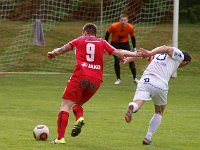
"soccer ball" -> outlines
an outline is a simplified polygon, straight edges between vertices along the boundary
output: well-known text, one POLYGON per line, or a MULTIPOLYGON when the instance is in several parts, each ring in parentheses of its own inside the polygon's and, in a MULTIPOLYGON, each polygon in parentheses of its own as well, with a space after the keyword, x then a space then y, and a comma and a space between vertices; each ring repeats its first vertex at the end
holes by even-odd
POLYGON ((35 139, 39 141, 39 140, 43 140, 43 141, 48 139, 49 135, 49 128, 45 125, 38 125, 34 128, 33 133, 33 135, 35 139))

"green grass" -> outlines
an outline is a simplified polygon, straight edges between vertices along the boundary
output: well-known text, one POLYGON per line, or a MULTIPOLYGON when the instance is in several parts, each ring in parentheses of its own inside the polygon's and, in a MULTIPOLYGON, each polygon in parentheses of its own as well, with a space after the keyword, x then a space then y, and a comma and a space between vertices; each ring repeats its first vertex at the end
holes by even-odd
POLYGON ((57 150, 61 149, 78 150, 128 150, 130 149, 137 150, 195 150, 200 149, 198 145, 200 132, 199 127, 200 122, 199 115, 199 109, 200 105, 199 100, 199 84, 200 80, 199 76, 187 75, 182 75, 183 70, 175 80, 170 81, 170 87, 167 107, 160 128, 153 138, 154 145, 150 146, 143 146, 141 142, 147 131, 149 121, 154 112, 153 105, 151 101, 145 104, 143 108, 135 115, 132 123, 128 124, 124 122, 124 113, 127 106, 131 100, 136 86, 132 82, 131 76, 122 75, 123 81, 121 85, 117 86, 113 85, 115 77, 111 75, 104 76, 104 81, 101 87, 97 93, 89 102, 84 105, 86 125, 83 128, 82 132, 78 137, 74 138, 69 135, 74 122, 74 116, 71 114, 69 123, 65 137, 66 141, 66 145, 51 145, 50 141, 56 137, 56 121, 61 99, 62 92, 65 86, 65 81, 67 81, 70 75, 61 74, 59 75, 6 75, 0 77, 0 116, 1 120, 0 127, 0 148, 6 150, 13 149, 17 150, 52 149, 57 150), (39 124, 46 124, 50 130, 50 138, 46 141, 42 142, 34 140, 32 133, 34 127, 39 124))
MULTIPOLYGON (((77 138, 72 138, 70 134, 74 121, 73 115, 70 116, 69 123, 66 134, 67 145, 51 145, 50 141, 56 137, 56 121, 62 94, 66 82, 69 78, 71 74, 49 75, 12 75, 0 76, 0 116, 1 120, 0 127, 0 149, 6 150, 9 149, 18 150, 48 149, 90 150, 188 150, 198 150, 199 137, 200 133, 199 128, 200 121, 199 116, 199 112, 200 102, 199 104, 200 78, 199 76, 200 56, 199 48, 200 24, 180 24, 179 29, 179 48, 187 50, 190 52, 193 58, 191 63, 187 66, 179 70, 177 79, 170 81, 170 87, 168 99, 168 103, 161 126, 153 138, 154 145, 150 146, 143 146, 141 142, 147 130, 149 121, 154 112, 153 103, 151 102, 146 103, 142 109, 134 117, 133 123, 127 124, 124 120, 124 113, 127 106, 131 100, 135 90, 135 86, 132 82, 128 65, 122 67, 122 78, 123 82, 118 86, 114 86, 115 75, 107 75, 101 87, 97 93, 89 102, 84 105, 86 124, 83 128, 83 132, 77 138), (50 129, 50 137, 48 141, 40 142, 34 140, 32 133, 34 127, 39 124, 46 124, 50 129)), ((41 61, 50 66, 55 62, 50 62, 46 57, 46 52, 59 45, 63 45, 74 34, 70 28, 71 24, 60 23, 58 28, 49 32, 46 40, 47 42, 45 47, 30 47, 25 58, 22 59, 22 64, 25 64, 26 70, 24 70, 24 65, 21 69, 19 64, 15 64, 20 68, 13 68, 17 71, 33 71, 41 65, 41 61), (55 33, 60 33, 64 36, 55 36, 55 33)), ((7 21, 0 24, 3 30, 0 32, 3 38, 0 42, 0 55, 11 44, 15 37, 22 28, 24 24, 23 22, 11 22, 7 21)), ((163 44, 167 44, 166 35, 168 39, 170 29, 166 25, 158 27, 158 31, 154 38, 150 37, 140 46, 150 49, 163 44)), ((147 64, 145 61, 138 61, 136 64, 138 74, 141 74, 147 64)), ((109 73, 113 74, 113 65, 111 64, 109 73)), ((66 67, 71 70, 74 64, 66 67)), ((75 34, 79 35, 79 30, 75 34)), ((9 71, 13 71, 11 67, 9 71)))

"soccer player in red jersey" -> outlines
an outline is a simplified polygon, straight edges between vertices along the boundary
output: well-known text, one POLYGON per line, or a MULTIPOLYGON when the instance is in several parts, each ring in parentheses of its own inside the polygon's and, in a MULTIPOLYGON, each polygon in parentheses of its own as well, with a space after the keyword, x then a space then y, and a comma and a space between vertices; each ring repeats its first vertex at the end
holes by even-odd
POLYGON ((104 49, 109 54, 115 55, 122 58, 122 61, 124 56, 140 56, 140 53, 132 53, 125 50, 120 51, 111 46, 107 41, 96 37, 97 32, 97 28, 95 24, 87 23, 83 28, 83 35, 71 41, 67 44, 60 48, 55 49, 52 51, 47 53, 48 58, 51 59, 59 55, 69 51, 75 48, 76 61, 77 63, 75 67, 74 72, 70 79, 68 81, 67 85, 65 89, 62 97, 62 101, 60 109, 57 120, 57 125, 58 137, 51 142, 53 144, 64 144, 65 142, 64 136, 66 128, 68 124, 69 112, 71 108, 75 116, 76 120, 71 132, 71 136, 74 137, 78 135, 81 131, 82 126, 86 123, 83 117, 83 113, 84 111, 82 105, 86 102, 93 96, 100 86, 102 81, 103 69, 103 61, 104 49))

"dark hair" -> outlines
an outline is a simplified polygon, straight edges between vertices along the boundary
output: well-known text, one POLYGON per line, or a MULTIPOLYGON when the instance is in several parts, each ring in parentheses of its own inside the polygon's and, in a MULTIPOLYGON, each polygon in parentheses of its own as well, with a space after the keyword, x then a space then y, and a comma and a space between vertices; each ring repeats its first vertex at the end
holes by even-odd
POLYGON ((96 37, 97 31, 97 26, 95 24, 91 23, 86 23, 88 24, 85 24, 83 28, 83 32, 85 32, 86 31, 88 35, 95 35, 96 37))
POLYGON ((184 51, 182 52, 184 56, 184 60, 182 61, 189 61, 190 62, 192 58, 191 57, 189 53, 184 51))
POLYGON ((128 19, 128 15, 126 14, 121 14, 120 17, 121 18, 127 17, 128 19))

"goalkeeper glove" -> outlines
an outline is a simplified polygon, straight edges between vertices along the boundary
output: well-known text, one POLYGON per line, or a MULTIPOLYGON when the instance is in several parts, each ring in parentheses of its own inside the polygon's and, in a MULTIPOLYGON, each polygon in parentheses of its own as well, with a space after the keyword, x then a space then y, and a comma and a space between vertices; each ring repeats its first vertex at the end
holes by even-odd
POLYGON ((138 49, 134 48, 129 51, 133 52, 136 52, 137 50, 138 49))

